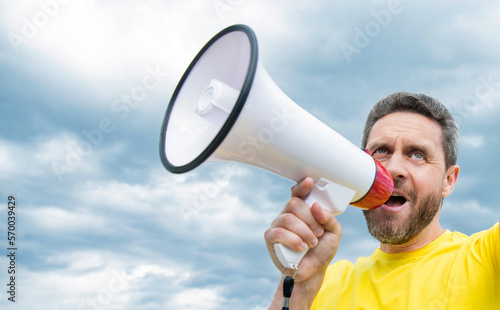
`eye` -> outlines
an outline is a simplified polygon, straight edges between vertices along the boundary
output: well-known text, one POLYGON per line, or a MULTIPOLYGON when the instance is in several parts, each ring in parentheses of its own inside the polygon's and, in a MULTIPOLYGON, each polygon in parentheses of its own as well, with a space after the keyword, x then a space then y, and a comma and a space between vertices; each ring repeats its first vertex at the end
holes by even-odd
POLYGON ((386 148, 382 147, 381 148, 375 149, 375 151, 371 154, 373 158, 374 158, 380 161, 388 157, 389 155, 390 157, 389 152, 390 151, 386 148))
POLYGON ((425 157, 423 153, 419 152, 415 152, 411 154, 411 157, 414 159, 421 161, 421 160, 425 160, 425 157))
POLYGON ((378 148, 380 149, 376 149, 373 153, 374 154, 386 154, 388 153, 387 149, 383 148, 378 148))

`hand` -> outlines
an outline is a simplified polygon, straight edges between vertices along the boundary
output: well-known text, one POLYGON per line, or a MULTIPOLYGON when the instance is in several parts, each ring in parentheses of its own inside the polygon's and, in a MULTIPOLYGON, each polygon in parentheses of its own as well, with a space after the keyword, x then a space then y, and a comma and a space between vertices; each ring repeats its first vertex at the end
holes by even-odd
POLYGON ((279 243, 296 251, 301 251, 308 247, 311 247, 299 264, 297 273, 295 279, 296 284, 303 281, 314 282, 318 290, 321 285, 325 271, 331 261, 335 255, 341 236, 341 227, 334 215, 327 211, 322 209, 319 203, 315 203, 310 207, 305 203, 304 199, 311 189, 313 185, 313 181, 309 176, 295 185, 292 189, 291 198, 286 204, 284 209, 272 223, 270 228, 265 233, 265 237, 267 248, 274 263, 279 270, 283 272, 283 266, 278 260, 274 250, 274 244, 279 243), (315 283, 319 281, 319 286, 315 283))

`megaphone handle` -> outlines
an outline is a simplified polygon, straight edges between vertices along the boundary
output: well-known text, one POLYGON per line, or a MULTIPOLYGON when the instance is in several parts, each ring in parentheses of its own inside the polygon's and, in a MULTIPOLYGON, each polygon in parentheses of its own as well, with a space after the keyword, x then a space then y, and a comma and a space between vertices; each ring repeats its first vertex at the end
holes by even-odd
POLYGON ((291 249, 281 244, 277 243, 274 246, 275 252, 279 261, 280 261, 285 268, 292 269, 297 269, 297 267, 303 257, 307 252, 309 248, 303 251, 294 251, 291 249))
POLYGON ((314 183, 308 195, 304 200, 311 207, 315 202, 319 202, 323 209, 327 210, 336 215, 343 213, 357 192, 352 189, 344 186, 334 182, 328 180, 323 178, 318 178, 314 183))
MULTIPOLYGON (((309 194, 304 200, 309 206, 318 201, 323 208, 335 214, 339 214, 343 213, 356 193, 354 190, 323 178, 320 178, 315 181, 313 186, 309 194)), ((296 269, 304 255, 307 253, 308 249, 301 251, 294 251, 287 247, 280 244, 275 244, 274 246, 275 252, 279 260, 285 268, 296 269)))

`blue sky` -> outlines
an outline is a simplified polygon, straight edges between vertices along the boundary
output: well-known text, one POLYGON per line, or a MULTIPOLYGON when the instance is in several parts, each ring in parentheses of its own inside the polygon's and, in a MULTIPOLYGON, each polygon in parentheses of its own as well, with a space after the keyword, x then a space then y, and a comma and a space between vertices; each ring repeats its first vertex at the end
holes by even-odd
MULTIPOLYGON (((395 91, 421 92, 435 97, 449 108, 460 124, 460 177, 454 193, 445 200, 440 222, 445 228, 470 234, 491 227, 500 217, 497 207, 499 170, 495 160, 499 147, 500 88, 498 18, 499 4, 495 1, 370 1, 320 1, 304 3, 235 0, 193 1, 112 1, 46 0, 38 1, 5 1, 0 4, 0 201, 4 201, 1 209, 0 234, 6 235, 7 197, 14 194, 17 200, 18 292, 16 305, 8 302, 6 292, 0 293, 0 308, 32 309, 267 309, 280 275, 268 257, 262 234, 286 202, 292 182, 246 165, 234 169, 227 164, 209 164, 183 175, 172 175, 162 167, 158 154, 159 133, 164 113, 177 81, 200 48, 215 34, 227 26, 238 23, 248 24, 258 36, 260 61, 279 86, 293 100, 355 144, 360 145, 362 127, 369 110, 376 101, 395 91)), ((369 255, 379 244, 368 234, 361 211, 351 207, 338 218, 344 230, 336 260, 369 255)), ((7 283, 7 256, 0 256, 0 283, 7 283)), ((6 239, 2 237, 0 248, 6 251, 6 239)))

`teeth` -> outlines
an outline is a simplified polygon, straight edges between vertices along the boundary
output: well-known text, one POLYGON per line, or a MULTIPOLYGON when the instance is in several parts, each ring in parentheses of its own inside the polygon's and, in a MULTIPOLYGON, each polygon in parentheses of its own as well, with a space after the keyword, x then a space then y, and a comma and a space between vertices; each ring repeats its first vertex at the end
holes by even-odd
POLYGON ((402 195, 395 193, 394 193, 390 196, 398 197, 402 197, 402 195))

